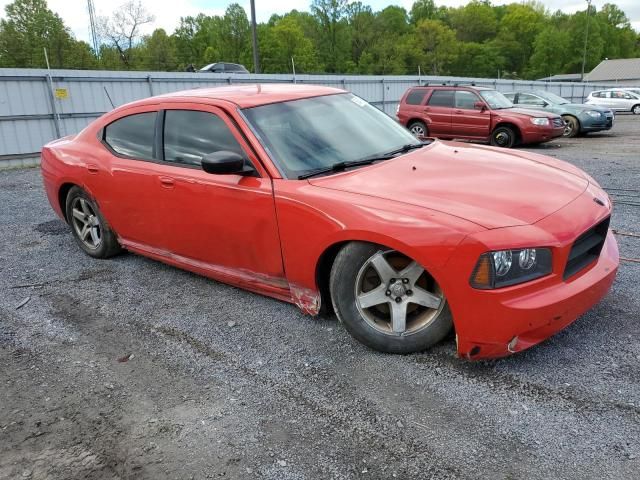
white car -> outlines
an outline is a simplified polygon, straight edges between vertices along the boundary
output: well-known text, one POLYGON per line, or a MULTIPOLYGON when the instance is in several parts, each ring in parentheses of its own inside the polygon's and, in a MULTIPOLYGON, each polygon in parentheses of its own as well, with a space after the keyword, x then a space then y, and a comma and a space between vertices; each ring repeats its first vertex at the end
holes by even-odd
POLYGON ((609 108, 615 111, 629 111, 635 114, 640 114, 640 90, 636 89, 630 89, 618 88, 620 89, 600 90, 591 92, 587 98, 585 104, 597 105, 609 108))

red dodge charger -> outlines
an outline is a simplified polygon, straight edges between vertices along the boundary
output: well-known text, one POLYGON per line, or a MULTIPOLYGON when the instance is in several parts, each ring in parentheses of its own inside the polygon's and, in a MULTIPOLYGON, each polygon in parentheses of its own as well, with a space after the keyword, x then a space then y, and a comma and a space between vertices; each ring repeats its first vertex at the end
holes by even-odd
POLYGON ((42 149, 42 172, 48 198, 55 211, 67 222, 79 246, 91 257, 108 258, 124 249, 240 287, 296 304, 309 315, 332 309, 350 333, 366 345, 383 352, 406 353, 428 349, 454 328, 459 355, 472 359, 499 357, 526 349, 564 328, 605 296, 615 278, 618 265, 618 248, 609 228, 610 198, 591 177, 572 165, 540 155, 476 145, 433 141, 420 142, 392 119, 354 94, 324 86, 255 85, 193 90, 145 99, 124 105, 96 120, 77 135, 52 142, 42 149))

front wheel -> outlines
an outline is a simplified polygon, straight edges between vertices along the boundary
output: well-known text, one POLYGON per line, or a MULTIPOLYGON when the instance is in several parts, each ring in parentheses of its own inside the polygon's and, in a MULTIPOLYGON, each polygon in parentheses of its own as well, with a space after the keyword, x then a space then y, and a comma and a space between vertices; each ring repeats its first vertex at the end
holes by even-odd
POLYGON ((572 138, 577 136, 580 130, 579 122, 575 117, 567 115, 562 117, 564 121, 565 125, 563 136, 568 138, 572 138))
POLYGON ((506 126, 502 126, 497 128, 492 132, 490 140, 491 145, 493 146, 505 148, 510 148, 514 146, 516 141, 516 135, 513 129, 506 126))
POLYGON ((640 104, 636 105, 634 105, 631 110, 633 114, 640 115, 640 104))
POLYGON ((99 210, 95 201, 80 187, 74 186, 68 193, 66 201, 66 217, 76 241, 85 253, 95 258, 108 258, 122 252, 114 232, 110 228, 99 210))
POLYGON ((353 242, 346 245, 338 254, 332 268, 330 278, 330 291, 334 309, 339 319, 352 336, 364 344, 378 351, 401 354, 423 351, 442 340, 452 328, 452 318, 443 291, 433 277, 417 262, 396 251, 372 244, 360 242, 353 242))

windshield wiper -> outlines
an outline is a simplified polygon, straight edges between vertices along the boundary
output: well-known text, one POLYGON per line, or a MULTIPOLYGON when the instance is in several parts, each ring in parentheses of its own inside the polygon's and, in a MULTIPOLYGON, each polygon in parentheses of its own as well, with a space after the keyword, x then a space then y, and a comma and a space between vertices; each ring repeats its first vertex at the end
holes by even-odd
POLYGON ((305 173, 298 176, 298 179, 306 179, 318 175, 326 173, 342 171, 348 168, 353 167, 374 163, 375 159, 364 159, 362 160, 346 162, 338 162, 326 167, 319 168, 305 173))
POLYGON ((302 174, 297 177, 299 180, 309 178, 318 175, 346 170, 348 168, 366 165, 379 161, 387 160, 395 157, 396 155, 404 153, 414 149, 421 148, 429 143, 424 142, 416 144, 406 144, 399 148, 383 154, 370 156, 359 160, 347 162, 338 162, 329 166, 316 169, 302 174))

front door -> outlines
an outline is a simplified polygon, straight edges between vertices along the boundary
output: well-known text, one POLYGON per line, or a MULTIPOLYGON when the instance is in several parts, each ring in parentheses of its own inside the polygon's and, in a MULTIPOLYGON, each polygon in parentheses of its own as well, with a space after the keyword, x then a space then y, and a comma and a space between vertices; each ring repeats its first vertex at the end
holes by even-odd
POLYGON ((456 136, 478 139, 485 139, 489 137, 491 124, 491 110, 487 108, 483 110, 475 108, 477 102, 485 103, 476 94, 470 91, 459 90, 455 92, 455 106, 452 116, 452 129, 456 136))
POLYGON ((271 178, 263 171, 255 156, 224 112, 213 106, 199 106, 200 110, 191 110, 188 105, 182 106, 173 104, 164 111, 164 130, 162 151, 163 171, 158 180, 158 192, 162 200, 161 222, 164 228, 167 248, 178 261, 220 277, 240 280, 248 289, 255 282, 280 288, 286 285, 284 275, 271 178), (247 164, 256 168, 254 177, 235 174, 208 174, 201 169, 201 156, 220 151, 230 151, 243 155, 247 164))

